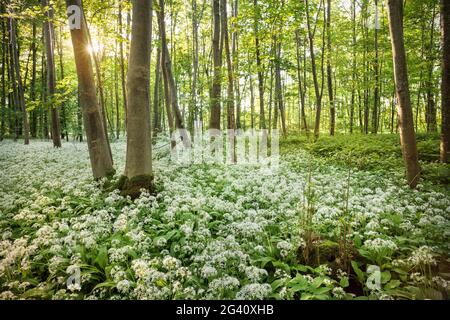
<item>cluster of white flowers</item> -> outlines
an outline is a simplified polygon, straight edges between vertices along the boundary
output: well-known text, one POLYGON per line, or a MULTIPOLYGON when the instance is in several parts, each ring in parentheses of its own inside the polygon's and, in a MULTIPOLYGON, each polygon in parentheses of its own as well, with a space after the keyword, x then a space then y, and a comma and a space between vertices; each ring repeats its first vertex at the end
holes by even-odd
MULTIPOLYGON (((0 299, 17 299, 24 290, 54 287, 54 298, 70 299, 82 296, 87 299, 200 299, 205 298, 224 299, 267 299, 273 291, 267 282, 273 279, 289 281, 293 275, 278 267, 272 275, 262 268, 257 259, 279 253, 276 258, 288 262, 305 242, 300 238, 298 206, 306 200, 309 160, 304 152, 285 155, 278 171, 240 166, 178 166, 170 162, 165 152, 156 151, 158 160, 154 161, 155 178, 160 191, 156 196, 145 192, 134 202, 121 196, 118 190, 104 194, 103 182, 92 181, 86 145, 78 143, 66 144, 56 151, 46 142, 36 142, 26 147, 8 141, 0 143, 0 299), (83 274, 80 288, 75 284, 66 288, 67 277, 79 266, 89 264, 93 271, 98 263, 108 263, 107 272, 115 284, 115 290, 100 287, 86 294, 83 290, 97 284, 94 276, 83 274), (40 282, 22 283, 18 281, 25 270, 40 282), (46 266, 51 277, 41 278, 37 266, 46 266), (201 278, 201 285, 192 286, 201 278)), ((399 231, 426 240, 442 239, 450 235, 450 200, 447 194, 423 186, 418 194, 379 173, 353 171, 346 220, 353 231, 350 236, 357 236, 364 241, 364 248, 373 252, 396 251, 398 246, 387 236, 399 231), (393 222, 389 215, 399 218, 393 222)), ((314 227, 336 234, 342 215, 343 201, 342 190, 346 188, 348 172, 342 168, 313 163, 314 212, 314 227)), ((433 250, 422 247, 413 252, 404 264, 434 264, 433 250)), ((123 172, 125 161, 125 143, 111 143, 117 171, 123 172)), ((333 298, 339 299, 345 296, 339 287, 332 291, 333 298)), ((290 297, 286 286, 282 285, 278 293, 280 297, 290 297)), ((330 276, 331 270, 323 267, 316 271, 330 276)), ((442 288, 447 285, 441 278, 435 278, 442 288)), ((305 274, 306 281, 313 283, 314 277, 305 274)), ((330 286, 334 285, 328 278, 324 284, 330 286)), ((342 272, 337 277, 349 276, 342 272)))

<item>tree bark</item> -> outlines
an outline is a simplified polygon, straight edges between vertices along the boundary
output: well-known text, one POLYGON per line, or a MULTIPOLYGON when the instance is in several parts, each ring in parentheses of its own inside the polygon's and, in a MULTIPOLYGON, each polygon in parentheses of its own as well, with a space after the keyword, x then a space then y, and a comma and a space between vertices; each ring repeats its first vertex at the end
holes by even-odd
POLYGON ((51 127, 52 135, 53 146, 56 148, 60 148, 62 146, 61 141, 61 137, 59 113, 58 109, 54 102, 55 98, 56 90, 56 74, 54 56, 54 29, 52 20, 53 18, 53 8, 49 5, 47 0, 41 0, 41 5, 45 12, 46 18, 43 26, 44 30, 46 60, 47 72, 47 85, 48 93, 47 97, 51 103, 50 108, 52 123, 51 127))
POLYGON ((418 160, 418 156, 414 128, 413 114, 411 106, 408 78, 406 55, 404 43, 403 26, 403 0, 388 0, 389 23, 393 56, 393 61, 398 107, 398 113, 400 129, 400 134, 403 156, 406 168, 406 175, 409 185, 413 188, 417 187, 420 177, 420 168, 418 160))
MULTIPOLYGON (((22 114, 22 128, 24 140, 24 144, 28 145, 30 141, 29 131, 29 126, 28 115, 25 104, 25 100, 24 91, 20 69, 20 64, 19 60, 17 36, 17 26, 15 18, 9 18, 10 26, 10 31, 11 53, 13 65, 13 73, 14 77, 13 81, 16 88, 16 99, 17 104, 16 107, 19 107, 22 114)), ((16 138, 18 135, 18 130, 16 130, 16 138)))
POLYGON ((220 0, 213 0, 213 38, 212 42, 213 58, 213 81, 211 95, 211 108, 210 125, 210 129, 215 129, 220 130, 221 126, 221 86, 222 76, 221 72, 222 64, 222 55, 220 43, 221 41, 221 28, 220 5, 220 0))
POLYGON ((448 0, 441 0, 441 31, 442 53, 442 82, 441 86, 442 102, 442 122, 441 145, 441 161, 444 163, 448 163, 450 158, 450 4, 448 0))
MULTIPOLYGON (((109 151, 109 145, 106 139, 105 129, 102 118, 101 110, 98 103, 95 87, 95 83, 91 58, 88 50, 89 42, 83 13, 81 16, 81 24, 80 29, 72 29, 71 34, 78 79, 80 104, 82 111, 88 146, 93 175, 96 179, 109 176, 115 173, 111 155, 109 151)), ((73 5, 77 6, 82 10, 81 0, 66 0, 66 4, 67 8, 73 5)))
POLYGON ((150 70, 152 27, 152 0, 132 0, 132 8, 133 18, 132 25, 129 64, 127 79, 128 116, 126 166, 121 187, 123 194, 135 198, 141 193, 141 189, 153 191, 152 148, 150 118, 150 70))

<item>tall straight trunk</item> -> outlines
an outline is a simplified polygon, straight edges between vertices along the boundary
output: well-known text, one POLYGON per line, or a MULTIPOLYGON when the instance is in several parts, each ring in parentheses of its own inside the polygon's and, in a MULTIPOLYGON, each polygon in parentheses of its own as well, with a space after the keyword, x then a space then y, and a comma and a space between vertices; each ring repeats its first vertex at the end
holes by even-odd
POLYGON ((408 78, 406 55, 404 43, 403 24, 403 0, 388 0, 389 23, 392 47, 395 81, 397 96, 401 143, 406 170, 407 181, 412 188, 416 187, 420 178, 420 171, 414 127, 413 114, 411 106, 408 78))
POLYGON ((309 1, 305 0, 306 11, 307 25, 309 44, 311 63, 312 72, 316 101, 316 113, 314 135, 315 139, 318 139, 320 134, 320 124, 322 105, 322 95, 320 91, 317 74, 316 59, 314 49, 314 37, 311 25, 310 16, 309 5, 309 1))
POLYGON ((441 0, 441 30, 442 54, 442 82, 441 86, 442 102, 442 123, 441 146, 441 161, 444 163, 448 163, 450 158, 450 3, 446 0, 441 0))
POLYGON ((351 95, 350 116, 350 133, 353 133, 354 122, 355 104, 356 94, 355 90, 356 82, 356 65, 357 61, 356 50, 356 40, 357 42, 356 33, 356 0, 352 0, 352 49, 353 47, 352 54, 352 91, 351 95))
POLYGON ((220 130, 221 126, 221 86, 222 76, 221 71, 222 65, 221 38, 221 28, 220 5, 220 0, 213 0, 213 38, 212 42, 213 60, 213 81, 211 95, 211 108, 210 125, 210 129, 216 129, 220 130))
POLYGON ((265 113, 264 104, 264 81, 263 68, 261 58, 260 48, 259 29, 259 12, 257 0, 254 0, 254 25, 255 41, 256 59, 258 75, 259 102, 260 106, 260 129, 266 129, 265 113))
POLYGON ((434 40, 435 18, 435 8, 433 7, 432 19, 431 23, 429 52, 428 57, 428 71, 427 94, 427 106, 426 115, 427 133, 435 133, 437 130, 437 113, 435 99, 433 89, 434 85, 433 72, 435 64, 434 40))
POLYGON ((121 1, 119 1, 119 12, 118 17, 119 33, 121 37, 119 44, 120 58, 121 79, 122 91, 124 109, 125 125, 125 131, 127 127, 127 115, 128 103, 126 91, 126 85, 125 66, 124 47, 123 42, 124 40, 122 35, 123 29, 122 8, 121 1))
MULTIPOLYGON (((65 76, 64 67, 64 62, 63 41, 63 30, 61 25, 59 26, 58 47, 59 64, 60 74, 60 81, 64 80, 65 76)), ((69 141, 68 128, 67 121, 68 123, 68 112, 66 103, 63 102, 61 106, 61 116, 62 134, 61 136, 66 139, 67 143, 69 141)))
POLYGON ((115 127, 116 139, 119 140, 120 138, 121 123, 120 120, 120 102, 119 85, 118 64, 119 60, 118 53, 118 42, 116 39, 115 46, 114 67, 114 83, 115 101, 116 129, 115 127))
MULTIPOLYGON (((296 49, 297 67, 298 87, 298 91, 300 103, 300 118, 301 128, 307 133, 308 133, 308 129, 306 117, 305 106, 305 99, 306 93, 303 86, 303 81, 307 81, 304 77, 302 80, 302 74, 301 70, 302 64, 302 59, 300 53, 300 37, 298 28, 295 32, 296 40, 296 49)), ((307 66, 303 65, 303 69, 307 66)))
POLYGON ((160 98, 161 76, 161 50, 159 46, 158 45, 156 57, 157 62, 155 66, 155 77, 154 88, 153 111, 153 133, 155 136, 160 132, 162 131, 161 125, 161 121, 159 112, 160 104, 160 98))
MULTIPOLYGON (((109 144, 106 138, 105 129, 102 118, 102 113, 97 98, 95 87, 95 83, 91 58, 88 50, 89 42, 84 15, 82 13, 80 17, 81 21, 80 29, 71 29, 71 35, 78 79, 79 91, 79 102, 82 110, 91 164, 93 175, 96 179, 108 176, 114 173, 113 163, 109 148, 109 144)), ((66 0, 66 7, 76 6, 83 10, 81 0, 66 0)), ((74 12, 68 12, 70 18, 74 12)))
POLYGON ((225 52, 227 67, 228 83, 227 90, 227 128, 232 130, 236 129, 234 97, 234 79, 233 66, 231 58, 231 53, 229 41, 228 23, 227 8, 227 0, 222 0, 221 10, 222 8, 222 31, 224 35, 224 44, 225 52))
MULTIPOLYGON (((35 103, 36 97, 36 84, 37 62, 37 55, 36 36, 37 30, 36 23, 33 23, 32 28, 32 73, 30 85, 30 100, 35 103)), ((37 138, 37 115, 38 111, 36 106, 31 112, 30 131, 33 138, 37 138)))
MULTIPOLYGON (((179 108, 177 90, 173 71, 172 70, 172 63, 170 55, 168 48, 166 36, 165 17, 164 4, 164 0, 159 0, 160 11, 158 13, 162 55, 162 69, 167 81, 168 87, 168 92, 165 93, 170 95, 170 101, 173 114, 174 115, 175 125, 177 129, 184 129, 184 122, 179 108)), ((188 137, 183 137, 184 141, 188 137)))
POLYGON ((250 112, 251 120, 250 124, 252 129, 256 128, 255 127, 255 99, 254 88, 253 77, 254 76, 250 75, 249 85, 250 89, 250 112))
POLYGON ((327 0, 326 28, 327 30, 327 82, 329 99, 330 109, 330 135, 333 136, 335 135, 335 107, 333 87, 333 78, 331 62, 331 0, 327 0))
MULTIPOLYGON (((235 85, 236 97, 236 128, 241 130, 241 109, 240 86, 239 71, 238 73, 239 67, 239 56, 238 52, 239 40, 239 35, 236 27, 233 27, 232 38, 232 47, 233 65, 235 85)), ((234 21, 233 25, 235 26, 237 21, 239 6, 239 0, 234 0, 233 5, 233 21, 234 21)))
POLYGON ((50 108, 51 116, 51 128, 53 144, 55 148, 61 148, 61 137, 59 113, 57 106, 55 106, 54 99, 56 92, 56 74, 54 56, 54 29, 52 19, 53 21, 53 8, 49 5, 47 0, 41 0, 41 5, 45 12, 46 18, 43 27, 44 27, 45 49, 46 56, 47 76, 47 84, 48 94, 47 96, 51 102, 50 108))
POLYGON ((150 116, 150 71, 152 28, 152 0, 132 0, 133 19, 132 24, 132 36, 130 49, 129 66, 127 77, 128 117, 127 148, 126 161, 126 165, 124 174, 125 180, 122 187, 123 194, 129 195, 133 198, 138 197, 142 189, 153 190, 152 151, 150 116))
MULTIPOLYGON (((275 43, 275 55, 276 53, 275 62, 275 103, 276 105, 275 110, 279 110, 278 111, 280 115, 283 135, 285 136, 287 135, 286 120, 286 116, 283 98, 283 94, 281 74, 281 41, 276 36, 275 43)), ((278 116, 273 120, 278 121, 278 116)))
POLYGON ((378 116, 380 101, 380 96, 379 92, 380 82, 379 77, 380 79, 379 68, 379 55, 378 34, 378 30, 379 28, 378 23, 379 23, 378 18, 378 0, 375 0, 375 18, 374 41, 375 54, 374 67, 375 82, 374 93, 374 106, 372 112, 372 133, 377 135, 378 129, 378 116))
MULTIPOLYGON (((20 69, 20 65, 18 49, 17 34, 17 26, 15 18, 9 18, 10 26, 10 32, 11 52, 12 60, 13 64, 14 84, 16 88, 16 99, 17 104, 16 107, 18 107, 22 114, 22 127, 25 145, 28 145, 30 137, 29 134, 29 126, 28 115, 25 104, 25 100, 24 91, 20 69)), ((16 138, 18 135, 18 129, 16 132, 16 138)))
MULTIPOLYGON (((1 86, 2 90, 0 110, 1 112, 0 136, 0 142, 4 139, 5 134, 6 112, 6 98, 7 94, 6 87, 6 67, 7 45, 7 33, 5 23, 5 19, 0 20, 2 32, 2 49, 1 72, 1 86)), ((0 5, 0 12, 3 13, 5 12, 3 5, 0 5)))

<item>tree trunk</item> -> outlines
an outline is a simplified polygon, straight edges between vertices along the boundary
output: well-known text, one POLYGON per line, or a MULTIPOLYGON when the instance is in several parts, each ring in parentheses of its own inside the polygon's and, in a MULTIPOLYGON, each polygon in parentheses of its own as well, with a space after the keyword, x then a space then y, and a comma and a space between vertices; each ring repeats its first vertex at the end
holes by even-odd
POLYGON ((221 72, 222 64, 222 55, 220 43, 221 41, 221 28, 220 5, 220 0, 213 0, 213 24, 214 28, 213 33, 212 47, 213 53, 213 81, 211 95, 211 108, 210 125, 210 129, 215 129, 220 130, 221 126, 221 86, 222 76, 221 72))
MULTIPOLYGON (((303 86, 303 81, 307 81, 306 80, 305 78, 302 79, 301 67, 302 63, 302 59, 300 53, 300 39, 299 30, 297 29, 295 33, 296 37, 296 50, 297 66, 298 88, 299 97, 300 103, 300 119, 301 127, 308 135, 308 127, 306 118, 305 105, 305 99, 306 93, 303 86)), ((302 68, 306 68, 305 64, 302 68)))
POLYGON ((400 125, 400 134, 403 156, 405 161, 407 181, 412 188, 416 187, 420 178, 420 167, 418 161, 418 157, 414 127, 413 115, 410 98, 407 67, 406 56, 403 32, 403 0, 388 0, 388 5, 390 32, 391 38, 393 57, 394 72, 398 106, 398 113, 400 125))
POLYGON ((52 19, 53 21, 53 8, 49 5, 47 0, 41 0, 41 4, 42 8, 46 10, 45 15, 46 15, 46 19, 43 26, 44 30, 46 60, 47 72, 47 85, 48 93, 47 97, 51 102, 50 109, 52 122, 51 128, 53 144, 55 148, 61 148, 61 137, 59 113, 58 109, 54 102, 55 98, 56 90, 56 76, 54 56, 54 29, 52 19))
MULTIPOLYGON (((95 83, 91 58, 88 49, 89 41, 83 14, 81 14, 81 24, 80 29, 72 29, 71 34, 78 80, 80 105, 82 109, 83 117, 91 163, 94 178, 98 179, 104 177, 114 174, 113 164, 111 155, 109 151, 109 145, 106 136, 102 118, 101 110, 98 103, 95 87, 95 83)), ((82 10, 81 0, 66 0, 67 9, 71 6, 77 6, 82 10)), ((69 17, 74 13, 69 12, 69 17)))
MULTIPOLYGON (((11 54, 13 62, 13 76, 14 74, 13 82, 16 88, 16 99, 17 104, 16 107, 20 108, 22 115, 22 124, 23 128, 24 144, 27 145, 29 144, 29 128, 28 115, 25 104, 25 100, 24 91, 20 69, 19 55, 18 52, 17 31, 16 22, 14 18, 9 18, 10 24, 10 34, 11 50, 11 54)), ((17 125, 16 136, 18 138, 18 127, 17 125)))
POLYGON ((123 99, 125 123, 125 132, 127 128, 127 115, 128 103, 126 91, 126 83, 125 66, 124 47, 123 43, 125 39, 123 38, 122 34, 123 30, 122 7, 122 1, 119 1, 119 12, 118 17, 119 33, 121 38, 119 42, 120 59, 121 79, 122 91, 123 99))
POLYGON ((260 48, 259 31, 259 27, 258 22, 260 18, 259 13, 257 0, 254 0, 254 24, 255 42, 256 58, 258 77, 259 100, 260 108, 260 129, 266 129, 265 113, 264 106, 264 83, 263 68, 261 58, 260 48))
POLYGON ((441 146, 441 161, 444 163, 448 163, 450 158, 450 4, 448 0, 441 0, 441 28, 442 56, 442 83, 441 87, 442 99, 442 123, 441 146))
POLYGON ((378 37, 378 27, 379 29, 378 22, 378 0, 375 0, 375 9, 376 17, 374 35, 374 45, 375 51, 374 70, 375 77, 374 98, 374 106, 372 116, 372 133, 377 135, 378 129, 378 113, 380 102, 379 85, 380 87, 379 75, 380 77, 379 70, 379 60, 378 37))
POLYGON ((158 45, 156 57, 157 61, 155 68, 155 79, 154 88, 153 111, 153 133, 155 137, 159 132, 163 131, 162 130, 161 125, 161 121, 159 112, 160 104, 160 90, 159 90, 161 86, 161 50, 159 46, 158 45))
POLYGON ((131 196, 133 198, 138 197, 142 189, 153 191, 152 148, 150 118, 150 70, 151 50, 152 28, 152 0, 132 0, 132 11, 133 15, 132 28, 132 36, 130 49, 129 66, 127 78, 128 116, 126 165, 123 182, 121 186, 123 194, 131 196))
POLYGON ((327 17, 326 21, 327 35, 327 82, 329 99, 330 109, 330 135, 333 136, 335 135, 335 107, 333 87, 333 77, 331 63, 331 0, 327 0, 327 17))

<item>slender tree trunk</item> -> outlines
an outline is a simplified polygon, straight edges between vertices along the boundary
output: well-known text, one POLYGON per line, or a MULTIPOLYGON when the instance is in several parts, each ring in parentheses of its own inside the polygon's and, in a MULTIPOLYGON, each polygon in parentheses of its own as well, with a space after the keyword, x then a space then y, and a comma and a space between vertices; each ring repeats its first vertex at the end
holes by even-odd
POLYGON ((256 58, 258 78, 259 99, 260 109, 260 129, 266 129, 265 111, 264 106, 264 81, 263 68, 261 58, 260 48, 259 29, 259 22, 258 22, 260 18, 259 9, 258 5, 257 0, 254 0, 254 24, 255 42, 256 58))
MULTIPOLYGON (((36 100, 36 84, 37 62, 37 55, 36 36, 37 30, 36 23, 33 23, 32 28, 32 73, 30 85, 30 100, 34 103, 36 100)), ((32 138, 37 138, 37 106, 31 112, 30 130, 32 138)))
POLYGON ((126 82, 125 67, 124 46, 123 42, 127 39, 123 37, 122 32, 123 34, 123 24, 122 5, 120 0, 119 3, 119 10, 118 17, 119 33, 121 37, 119 44, 120 58, 121 80, 123 100, 124 112, 125 122, 124 120, 125 126, 125 130, 126 132, 127 124, 127 116, 128 102, 126 92, 126 82))
POLYGON ((433 72, 435 64, 434 40, 435 18, 435 8, 433 7, 432 19, 431 23, 429 52, 428 57, 428 72, 427 95, 427 108, 426 113, 427 133, 433 133, 437 132, 437 113, 435 99, 433 89, 434 85, 433 72))
POLYGON ((311 63, 312 72, 316 101, 316 114, 314 134, 315 139, 318 139, 320 134, 320 124, 322 105, 322 95, 320 91, 317 74, 316 60, 315 56, 314 47, 314 38, 311 26, 309 6, 309 1, 305 0, 306 12, 307 24, 309 43, 311 63))
MULTIPOLYGON (((97 98, 95 87, 95 83, 91 58, 88 50, 89 42, 84 15, 81 13, 81 24, 80 29, 71 29, 71 35, 78 78, 79 90, 79 99, 82 110, 93 175, 96 179, 108 176, 114 173, 113 163, 109 148, 109 144, 106 138, 105 129, 102 118, 102 113, 97 98)), ((66 0, 66 7, 77 6, 82 10, 81 0, 66 0)), ((69 18, 75 12, 69 12, 69 18)))
POLYGON ((134 198, 140 195, 141 189, 153 190, 152 149, 150 118, 150 69, 152 26, 152 0, 132 0, 133 19, 132 24, 132 37, 130 49, 129 66, 127 77, 128 116, 127 152, 126 159, 126 164, 124 176, 125 180, 122 187, 123 193, 134 198))
POLYGON ((406 169, 407 181, 412 188, 416 187, 420 178, 420 172, 414 127, 413 115, 410 98, 406 57, 403 32, 403 0, 388 0, 389 22, 392 47, 395 82, 397 95, 399 122, 400 120, 400 133, 402 148, 406 169))
POLYGON ((212 42, 213 58, 213 81, 211 95, 211 106, 210 129, 216 129, 220 130, 221 126, 221 86, 222 76, 221 72, 222 64, 222 55, 220 41, 221 43, 221 28, 220 5, 220 0, 213 0, 213 38, 212 42))
POLYGON ((374 68, 375 79, 374 96, 374 106, 372 116, 372 133, 377 135, 378 131, 378 115, 380 102, 379 85, 380 87, 379 62, 379 56, 378 33, 379 25, 378 16, 378 0, 375 0, 375 19, 374 42, 375 53, 374 68))
POLYGON ((155 68, 155 81, 154 85, 153 118, 153 133, 155 137, 159 132, 161 132, 162 131, 159 111, 160 105, 160 98, 161 76, 161 50, 159 46, 158 45, 156 57, 157 57, 157 62, 155 68))
POLYGON ((335 107, 333 87, 333 78, 331 62, 331 4, 331 0, 327 0, 327 17, 326 21, 327 35, 327 81, 329 98, 330 110, 330 135, 333 136, 335 135, 335 107))
POLYGON ((46 20, 44 24, 45 51, 46 55, 47 77, 48 98, 50 99, 51 103, 50 108, 52 123, 51 127, 53 144, 55 148, 61 148, 61 137, 59 113, 57 106, 55 106, 54 99, 56 92, 56 76, 54 56, 54 29, 52 20, 53 18, 53 8, 49 5, 47 0, 41 0, 41 4, 42 8, 46 10, 46 20))
MULTIPOLYGON (((308 135, 308 129, 306 117, 305 106, 305 97, 306 93, 303 88, 303 81, 306 81, 306 79, 302 79, 301 66, 302 68, 302 61, 300 53, 300 39, 299 30, 297 29, 295 33, 296 37, 296 48, 297 66, 298 88, 299 97, 300 103, 300 119, 301 127, 308 135)), ((307 66, 303 65, 303 69, 307 66)))
POLYGON ((356 40, 357 42, 356 33, 356 0, 352 0, 352 49, 353 47, 352 54, 352 91, 351 95, 350 116, 350 133, 352 134, 353 133, 354 123, 355 103, 356 95, 355 89, 356 83, 356 66, 357 62, 356 49, 356 40))
POLYGON ((441 86, 442 102, 442 123, 441 146, 441 161, 444 163, 448 163, 450 158, 450 4, 448 0, 441 0, 441 30, 442 54, 442 82, 441 86))
MULTIPOLYGON (((10 30, 11 54, 13 62, 14 72, 14 83, 16 87, 17 107, 19 107, 22 114, 22 121, 24 141, 25 145, 29 145, 29 126, 28 115, 25 104, 24 88, 23 87, 21 74, 20 70, 20 66, 18 49, 16 20, 13 18, 9 18, 10 24, 10 30)), ((18 136, 18 131, 16 131, 16 136, 18 136)))
MULTIPOLYGON (((1 82, 2 94, 0 104, 1 102, 0 109, 1 113, 0 136, 0 142, 4 139, 5 134, 6 110, 6 98, 7 94, 6 87, 6 72, 7 40, 7 33, 5 23, 5 19, 0 20, 2 32, 2 49, 1 72, 1 82)), ((3 4, 0 4, 0 13, 4 13, 5 11, 3 4)))

